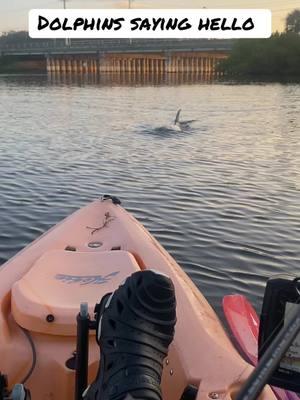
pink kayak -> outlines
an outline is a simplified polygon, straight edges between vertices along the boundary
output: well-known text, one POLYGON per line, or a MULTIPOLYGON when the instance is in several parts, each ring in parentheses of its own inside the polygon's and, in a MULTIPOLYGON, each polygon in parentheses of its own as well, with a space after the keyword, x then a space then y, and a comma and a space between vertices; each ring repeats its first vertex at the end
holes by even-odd
MULTIPOLYGON (((227 320, 234 337, 238 345, 249 361, 255 366, 258 361, 258 346, 259 324, 259 319, 255 310, 251 304, 246 298, 245 296, 239 295, 228 295, 223 298, 223 309, 227 320)), ((271 387, 279 400, 299 400, 298 394, 275 387, 271 387)))
MULTIPOLYGON (((202 400, 216 399, 232 400, 254 368, 243 359, 233 346, 215 313, 202 294, 175 261, 136 219, 122 208, 114 198, 108 197, 104 200, 97 200, 77 211, 36 240, 2 266, 0 270, 0 371, 7 375, 10 390, 14 384, 25 381, 25 386, 30 389, 33 400, 69 400, 74 398, 75 375, 74 366, 76 343, 76 319, 80 303, 88 303, 90 315, 93 315, 94 305, 108 292, 114 291, 126 277, 139 270, 155 269, 169 276, 174 283, 177 301, 177 320, 175 337, 164 365, 162 388, 164 400, 180 400, 184 391, 191 385, 199 389, 193 399, 202 400)), ((99 363, 99 349, 92 331, 89 339, 88 382, 93 382, 99 363)), ((263 400, 272 400, 276 397, 267 386, 259 398, 263 400)))

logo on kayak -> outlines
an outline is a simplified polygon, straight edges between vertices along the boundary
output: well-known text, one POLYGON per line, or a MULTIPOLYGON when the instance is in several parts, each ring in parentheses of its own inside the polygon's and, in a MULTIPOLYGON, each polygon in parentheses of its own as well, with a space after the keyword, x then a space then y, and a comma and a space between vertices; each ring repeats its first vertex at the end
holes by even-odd
POLYGON ((68 284, 77 283, 81 285, 94 284, 102 284, 106 283, 110 281, 112 277, 116 276, 121 271, 116 271, 106 275, 87 275, 81 276, 77 275, 73 275, 57 274, 54 278, 68 284))

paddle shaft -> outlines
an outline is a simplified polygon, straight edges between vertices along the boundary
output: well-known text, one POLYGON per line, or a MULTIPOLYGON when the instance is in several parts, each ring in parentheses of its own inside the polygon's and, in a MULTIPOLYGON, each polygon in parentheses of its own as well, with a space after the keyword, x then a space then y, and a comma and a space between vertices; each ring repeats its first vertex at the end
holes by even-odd
POLYGON ((290 319, 286 326, 280 331, 263 355, 258 364, 241 390, 237 395, 236 400, 255 400, 263 389, 274 372, 295 338, 300 329, 300 306, 293 311, 290 319))

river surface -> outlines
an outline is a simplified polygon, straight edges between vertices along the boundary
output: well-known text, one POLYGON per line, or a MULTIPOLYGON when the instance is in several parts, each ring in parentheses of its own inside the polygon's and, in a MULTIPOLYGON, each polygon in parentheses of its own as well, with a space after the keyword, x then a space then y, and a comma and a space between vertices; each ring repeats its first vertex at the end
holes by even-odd
POLYGON ((300 86, 289 84, 242 84, 202 82, 172 78, 165 82, 154 79, 147 80, 117 79, 50 79, 44 76, 0 76, 0 265, 54 224, 81 206, 105 193, 114 194, 122 200, 124 206, 135 215, 176 259, 220 314, 222 296, 231 293, 241 293, 247 295, 259 310, 266 280, 269 276, 280 273, 300 274, 300 86), (173 129, 172 124, 178 108, 182 108, 182 120, 194 120, 180 131, 173 129))

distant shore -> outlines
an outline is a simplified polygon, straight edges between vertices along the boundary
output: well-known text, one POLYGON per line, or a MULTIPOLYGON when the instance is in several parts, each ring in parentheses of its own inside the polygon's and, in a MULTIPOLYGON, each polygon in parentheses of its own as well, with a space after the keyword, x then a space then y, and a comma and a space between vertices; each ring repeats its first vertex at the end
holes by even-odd
MULTIPOLYGON (((243 83, 256 82, 263 82, 296 83, 300 82, 300 34, 289 32, 288 33, 274 34, 268 39, 258 39, 240 40, 235 43, 229 57, 221 61, 216 68, 219 73, 211 79, 220 82, 230 82, 230 81, 243 83)), ((14 74, 18 73, 25 74, 47 74, 46 62, 46 58, 38 56, 34 57, 4 56, 0 56, 0 74, 14 74)), ((184 74, 181 72, 171 72, 174 74, 184 74)))

